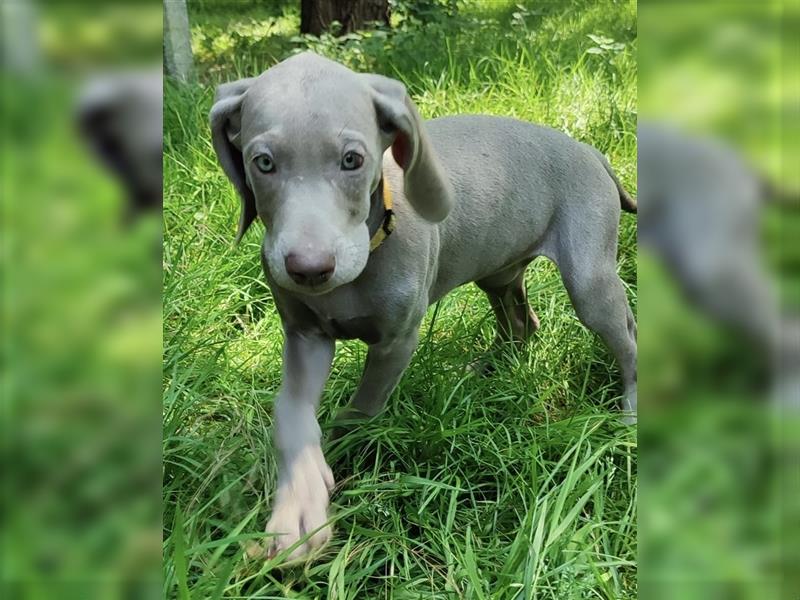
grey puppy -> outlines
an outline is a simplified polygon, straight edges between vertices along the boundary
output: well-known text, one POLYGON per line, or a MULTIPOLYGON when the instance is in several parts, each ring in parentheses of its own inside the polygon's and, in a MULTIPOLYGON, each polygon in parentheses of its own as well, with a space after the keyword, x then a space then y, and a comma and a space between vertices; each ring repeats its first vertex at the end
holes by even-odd
POLYGON ((666 124, 639 122, 638 131, 641 212, 638 224, 639 241, 644 249, 651 250, 662 259, 688 299, 708 316, 746 335, 760 347, 761 351, 778 349, 787 324, 778 328, 778 303, 774 287, 761 262, 760 211, 767 202, 770 190, 764 180, 731 148, 709 138, 691 137, 666 124))
POLYGON ((498 343, 526 338, 538 328, 538 319, 528 305, 523 279, 526 265, 539 255, 556 262, 581 322, 601 336, 620 364, 624 386, 623 409, 632 416, 636 405, 636 326, 615 266, 620 208, 635 212, 635 203, 624 190, 602 154, 556 131, 508 118, 462 115, 423 122, 401 83, 383 76, 356 73, 316 54, 306 53, 291 57, 256 77, 219 86, 210 116, 213 144, 221 165, 242 198, 238 240, 257 216, 267 226, 261 252, 263 267, 284 327, 283 380, 275 405, 275 440, 281 459, 273 512, 266 530, 275 534, 270 553, 286 550, 288 560, 304 556, 330 538, 327 510, 333 479, 320 447, 321 434, 315 414, 331 366, 336 339, 359 338, 370 345, 360 384, 344 414, 375 415, 381 410, 409 363, 418 341, 418 328, 428 306, 459 285, 474 281, 487 294, 498 319, 498 343))
POLYGON ((794 201, 791 195, 765 180, 737 151, 720 140, 688 134, 667 123, 649 123, 640 121, 638 127, 638 162, 640 175, 638 237, 641 247, 660 258, 687 300, 705 316, 746 338, 745 351, 755 358, 764 357, 777 370, 772 395, 777 406, 799 410, 800 403, 798 366, 800 362, 800 321, 796 315, 781 310, 777 283, 765 267, 761 235, 761 213, 768 202, 786 208, 794 201))

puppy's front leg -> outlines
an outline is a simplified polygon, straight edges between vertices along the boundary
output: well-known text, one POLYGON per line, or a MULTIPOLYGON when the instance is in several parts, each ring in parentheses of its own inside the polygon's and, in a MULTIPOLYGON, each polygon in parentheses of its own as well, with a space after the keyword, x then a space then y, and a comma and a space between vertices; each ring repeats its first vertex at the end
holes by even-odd
POLYGON ((320 442, 321 433, 316 418, 316 409, 331 367, 335 345, 334 340, 321 334, 286 330, 285 334, 283 380, 275 405, 275 438, 280 457, 278 483, 272 516, 265 531, 276 534, 269 546, 269 557, 288 548, 308 533, 314 533, 289 554, 288 560, 296 559, 323 545, 330 536, 330 526, 321 527, 326 522, 329 493, 333 485, 333 477, 321 451, 320 442))
POLYGON ((351 400, 350 404, 337 415, 338 419, 347 418, 370 417, 374 416, 380 412, 408 366, 418 342, 418 331, 415 327, 413 331, 398 337, 389 342, 374 344, 369 347, 363 374, 358 388, 351 400))

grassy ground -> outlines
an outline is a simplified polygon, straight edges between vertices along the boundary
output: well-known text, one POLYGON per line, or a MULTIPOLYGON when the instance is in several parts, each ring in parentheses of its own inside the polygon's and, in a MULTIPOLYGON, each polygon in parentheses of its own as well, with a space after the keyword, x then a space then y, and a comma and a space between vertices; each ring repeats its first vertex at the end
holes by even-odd
MULTIPOLYGON (((332 498, 335 536, 318 562, 285 570, 245 557, 248 545, 263 539, 276 472, 271 440, 271 407, 280 379, 281 326, 260 271, 258 248, 262 232, 254 227, 238 248, 232 246, 239 202, 213 156, 206 124, 215 82, 258 73, 296 48, 312 47, 357 68, 378 71, 404 80, 425 117, 474 112, 510 115, 558 128, 605 151, 628 189, 635 193, 636 51, 635 3, 561 2, 524 6, 488 1, 466 4, 456 16, 437 18, 423 29, 409 19, 395 23, 395 31, 356 36, 342 43, 293 39, 299 19, 292 5, 263 13, 190 3, 200 74, 198 86, 165 88, 164 392, 165 596, 187 598, 633 598, 636 594, 636 437, 613 419, 620 388, 616 366, 601 341, 578 323, 553 264, 538 260, 529 271, 528 292, 543 326, 530 348, 507 355, 492 379, 468 378, 463 367, 488 348, 494 332, 488 302, 473 285, 456 290, 431 310, 423 325, 420 347, 385 413, 326 450, 338 484, 332 498)), ((319 413, 323 428, 356 387, 365 353, 362 343, 340 343, 319 413)), ((621 223, 619 269, 636 308, 635 218, 625 214, 621 223)))

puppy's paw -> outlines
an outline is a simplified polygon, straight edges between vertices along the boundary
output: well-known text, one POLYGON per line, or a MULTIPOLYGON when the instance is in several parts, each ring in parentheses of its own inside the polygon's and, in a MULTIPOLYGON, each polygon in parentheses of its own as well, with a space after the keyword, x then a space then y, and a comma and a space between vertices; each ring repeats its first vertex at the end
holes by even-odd
POLYGON ((267 533, 274 534, 267 546, 267 557, 272 558, 301 542, 286 555, 282 557, 284 561, 292 561, 307 558, 309 554, 322 547, 331 536, 331 527, 326 525, 330 491, 334 484, 332 473, 325 461, 321 449, 317 446, 304 448, 292 463, 278 488, 272 515, 266 529, 267 533))
POLYGON ((337 423, 351 421, 365 421, 375 416, 355 407, 351 404, 347 404, 346 406, 340 408, 335 415, 334 422, 337 423))
POLYGON ((465 368, 466 373, 473 376, 482 377, 490 377, 496 372, 497 368, 493 357, 486 355, 469 362, 465 368))
POLYGON ((622 423, 629 426, 633 426, 637 424, 637 389, 634 387, 627 390, 622 400, 622 415, 620 419, 622 423))
POLYGON ((373 409, 367 408, 358 408, 351 403, 338 410, 333 421, 333 425, 328 435, 328 442, 336 442, 353 430, 360 424, 376 417, 381 411, 382 403, 373 409))

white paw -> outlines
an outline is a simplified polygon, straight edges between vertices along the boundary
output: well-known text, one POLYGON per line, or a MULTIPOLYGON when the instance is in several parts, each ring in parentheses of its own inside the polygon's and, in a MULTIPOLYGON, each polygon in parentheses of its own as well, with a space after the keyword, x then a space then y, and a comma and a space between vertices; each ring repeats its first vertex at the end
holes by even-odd
POLYGON ((329 493, 334 484, 332 473, 325 461, 321 449, 317 446, 310 446, 303 449, 289 467, 277 489, 272 516, 266 528, 267 533, 275 534, 268 544, 267 557, 271 558, 293 546, 298 540, 304 540, 283 559, 289 561, 303 558, 326 543, 332 534, 330 526, 323 526, 327 520, 327 509, 329 502, 329 493))
POLYGON ((485 377, 493 375, 496 370, 496 367, 490 356, 486 355, 476 359, 467 364, 465 368, 465 373, 470 376, 485 377))
POLYGON ((637 391, 635 387, 628 389, 622 401, 622 410, 623 414, 620 418, 621 422, 626 425, 632 426, 637 424, 637 391))

